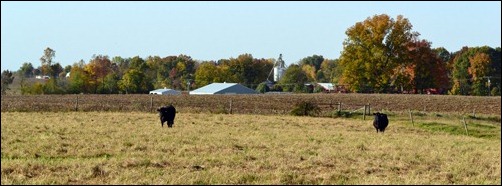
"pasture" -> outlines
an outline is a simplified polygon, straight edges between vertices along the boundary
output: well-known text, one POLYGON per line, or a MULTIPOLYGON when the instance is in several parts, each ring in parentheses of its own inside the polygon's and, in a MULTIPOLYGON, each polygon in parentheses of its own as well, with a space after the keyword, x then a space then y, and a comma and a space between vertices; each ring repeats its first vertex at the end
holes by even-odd
POLYGON ((4 97, 2 98, 1 137, 1 184, 496 184, 501 185, 501 149, 500 116, 497 121, 480 118, 467 118, 469 135, 465 135, 459 117, 452 115, 426 114, 416 115, 414 126, 405 115, 389 114, 389 125, 384 133, 377 134, 371 123, 372 119, 353 118, 303 117, 282 115, 225 114, 190 112, 181 111, 177 114, 173 128, 162 127, 157 114, 153 112, 94 112, 58 112, 5 112, 4 97))

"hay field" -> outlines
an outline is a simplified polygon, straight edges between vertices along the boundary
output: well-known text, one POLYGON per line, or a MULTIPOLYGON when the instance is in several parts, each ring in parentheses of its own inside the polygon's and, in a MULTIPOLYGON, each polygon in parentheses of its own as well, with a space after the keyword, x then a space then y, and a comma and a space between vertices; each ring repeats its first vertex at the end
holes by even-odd
POLYGON ((468 120, 469 136, 464 135, 458 118, 443 116, 416 116, 414 127, 405 117, 389 115, 390 123, 385 133, 376 133, 369 120, 340 118, 321 118, 272 115, 191 113, 178 113, 173 128, 161 127, 157 114, 140 112, 1 112, 1 184, 496 184, 501 185, 501 155, 500 122, 485 120, 468 120), (448 126, 445 128, 427 128, 431 124, 448 126), (490 133, 490 136, 474 135, 476 131, 480 133, 490 133), (459 128, 459 132, 451 131, 446 128, 459 128))

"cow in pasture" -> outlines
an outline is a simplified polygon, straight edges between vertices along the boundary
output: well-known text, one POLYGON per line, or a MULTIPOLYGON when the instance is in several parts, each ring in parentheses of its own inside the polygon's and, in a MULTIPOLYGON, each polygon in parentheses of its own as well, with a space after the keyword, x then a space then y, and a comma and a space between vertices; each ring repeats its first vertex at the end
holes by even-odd
POLYGON ((386 114, 381 113, 377 112, 378 113, 373 113, 374 117, 373 125, 378 133, 379 131, 383 133, 384 132, 386 127, 388 126, 388 122, 389 122, 386 114))
POLYGON ((170 129, 173 126, 175 117, 176 111, 175 107, 171 105, 167 105, 169 106, 164 106, 157 109, 157 110, 159 113, 161 124, 163 128, 164 122, 168 121, 167 122, 167 124, 170 129))

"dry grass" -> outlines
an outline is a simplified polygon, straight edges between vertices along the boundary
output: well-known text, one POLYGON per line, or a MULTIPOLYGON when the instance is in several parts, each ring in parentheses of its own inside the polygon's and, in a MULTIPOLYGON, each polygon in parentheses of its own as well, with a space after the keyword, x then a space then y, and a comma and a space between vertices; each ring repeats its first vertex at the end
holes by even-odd
MULTIPOLYGON (((449 134, 444 132, 432 132, 410 124, 405 118, 390 118, 391 122, 385 134, 376 133, 369 120, 364 121, 360 119, 296 117, 291 116, 235 115, 196 113, 178 113, 173 128, 161 127, 157 114, 133 112, 2 112, 1 137, 1 184, 8 184, 496 184, 501 185, 501 156, 500 123, 482 123, 482 125, 492 125, 498 136, 494 138, 481 138, 470 136, 449 134)), ((435 118, 435 122, 450 124, 451 119, 435 118)))

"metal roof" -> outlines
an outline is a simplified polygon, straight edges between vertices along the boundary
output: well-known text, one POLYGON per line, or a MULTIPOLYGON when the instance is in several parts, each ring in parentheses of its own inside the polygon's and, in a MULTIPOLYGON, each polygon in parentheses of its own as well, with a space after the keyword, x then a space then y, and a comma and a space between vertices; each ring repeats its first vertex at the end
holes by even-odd
POLYGON ((327 90, 334 90, 334 87, 332 83, 316 83, 321 86, 327 90))
POLYGON ((254 94, 258 93, 254 90, 244 86, 237 83, 213 83, 192 91, 188 94, 254 94))
POLYGON ((159 89, 153 90, 148 93, 152 94, 181 94, 181 92, 176 90, 164 88, 165 89, 159 89))

